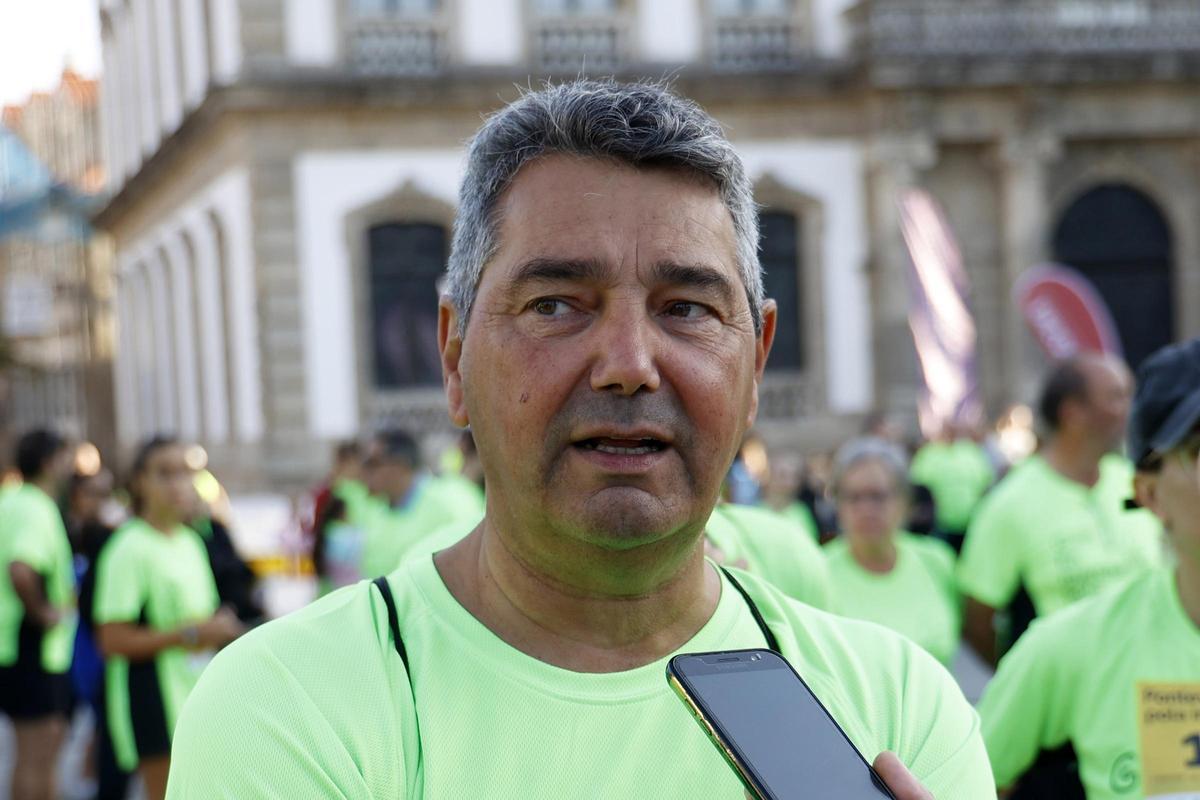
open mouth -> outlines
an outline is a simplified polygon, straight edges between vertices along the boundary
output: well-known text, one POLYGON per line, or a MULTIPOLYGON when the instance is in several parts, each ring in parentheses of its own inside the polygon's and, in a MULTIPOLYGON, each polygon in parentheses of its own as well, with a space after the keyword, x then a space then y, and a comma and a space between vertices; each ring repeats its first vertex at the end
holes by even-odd
POLYGON ((605 437, 597 437, 581 440, 573 445, 579 449, 595 451, 612 455, 631 456, 645 455, 663 451, 668 447, 667 443, 653 438, 622 439, 605 437))

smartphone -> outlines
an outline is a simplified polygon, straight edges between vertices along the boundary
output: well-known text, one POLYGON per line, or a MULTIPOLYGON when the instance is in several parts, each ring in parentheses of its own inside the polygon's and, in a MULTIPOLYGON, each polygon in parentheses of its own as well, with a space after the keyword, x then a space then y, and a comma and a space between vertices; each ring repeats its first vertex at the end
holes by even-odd
POLYGON ((707 653, 681 654, 672 658, 667 667, 668 681, 741 779, 750 795, 760 800, 876 800, 895 797, 806 684, 782 656, 770 650, 758 649, 707 653))

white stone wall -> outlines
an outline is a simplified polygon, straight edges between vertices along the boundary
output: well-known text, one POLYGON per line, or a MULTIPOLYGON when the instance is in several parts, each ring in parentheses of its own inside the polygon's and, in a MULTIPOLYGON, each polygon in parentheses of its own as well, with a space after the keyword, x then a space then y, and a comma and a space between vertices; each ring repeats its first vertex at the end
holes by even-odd
POLYGON ((458 147, 441 150, 305 152, 295 159, 294 183, 297 242, 304 327, 305 373, 310 434, 321 439, 355 435, 360 426, 355 334, 365 322, 354 318, 352 276, 345 231, 346 218, 350 213, 388 195, 407 182, 429 195, 454 205, 465 153, 458 147))
POLYGON ((253 247, 250 226, 250 181, 245 169, 234 169, 211 182, 185 206, 164 217, 154 228, 117 252, 119 348, 115 367, 120 442, 128 445, 160 431, 212 443, 260 441, 264 434, 253 247))

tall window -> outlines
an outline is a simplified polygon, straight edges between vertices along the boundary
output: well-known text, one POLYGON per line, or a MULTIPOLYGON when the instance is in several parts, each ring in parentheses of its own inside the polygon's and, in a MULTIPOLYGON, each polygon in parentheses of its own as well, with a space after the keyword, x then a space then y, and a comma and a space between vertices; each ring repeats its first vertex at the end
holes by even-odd
POLYGON ((447 237, 445 227, 433 224, 390 223, 371 227, 368 232, 370 306, 372 314, 371 335, 375 381, 377 388, 390 389, 440 385, 441 373, 437 339, 437 280, 444 270, 447 254, 447 237))
POLYGON ((1135 368, 1151 353, 1174 339, 1173 267, 1172 236, 1169 224, 1163 212, 1151 198, 1129 185, 1113 183, 1095 186, 1075 200, 1058 221, 1053 237, 1054 259, 1080 271, 1092 282, 1112 313, 1128 362, 1135 368))
POLYGON ((782 211, 764 210, 759 217, 761 248, 760 256, 764 272, 764 287, 766 296, 775 300, 778 306, 778 317, 774 343, 766 368, 770 371, 797 371, 805 368, 802 311, 801 282, 800 233, 799 220, 795 214, 782 211))

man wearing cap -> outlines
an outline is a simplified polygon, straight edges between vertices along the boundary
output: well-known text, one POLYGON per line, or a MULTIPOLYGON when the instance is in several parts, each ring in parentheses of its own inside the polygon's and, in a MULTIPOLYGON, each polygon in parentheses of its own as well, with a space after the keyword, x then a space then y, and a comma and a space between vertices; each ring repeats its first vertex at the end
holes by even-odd
POLYGON ((985 739, 999 786, 1015 784, 1041 752, 1071 744, 1079 760, 1079 776, 1089 800, 1116 798, 1200 798, 1200 430, 1200 338, 1156 352, 1140 369, 1128 436, 1130 455, 1136 459, 1135 498, 1161 520, 1177 557, 1176 565, 1152 570, 1127 585, 1102 594, 1035 623, 1002 662, 980 703, 985 739))
POLYGON ((1009 642, 1014 641, 1033 616, 1045 616, 1162 563, 1162 528, 1150 513, 1125 509, 1132 490, 1133 467, 1119 452, 1126 425, 1133 382, 1126 365, 1115 357, 1084 353, 1055 365, 1045 382, 1038 410, 1049 435, 1040 451, 1015 467, 981 503, 970 522, 958 568, 960 589, 966 599, 964 637, 988 662, 995 663, 997 652, 994 617, 997 610, 1017 605, 1015 630, 1009 630, 1009 642), (1023 589, 1032 605, 1032 612, 1018 613, 1023 589))
POLYGON ((462 541, 425 558, 407 561, 383 580, 354 585, 259 629, 217 657, 190 700, 178 728, 168 794, 173 800, 227 798, 616 798, 741 799, 741 784, 665 682, 665 665, 673 653, 772 647, 783 653, 901 800, 979 800, 996 796, 975 715, 946 671, 917 646, 878 626, 833 616, 789 598, 767 582, 705 560, 701 538, 738 447, 756 415, 757 391, 775 328, 775 305, 762 297, 754 205, 742 163, 714 120, 696 106, 657 85, 578 81, 528 93, 486 121, 468 155, 438 328, 450 418, 474 432, 487 486, 485 519, 462 541))

